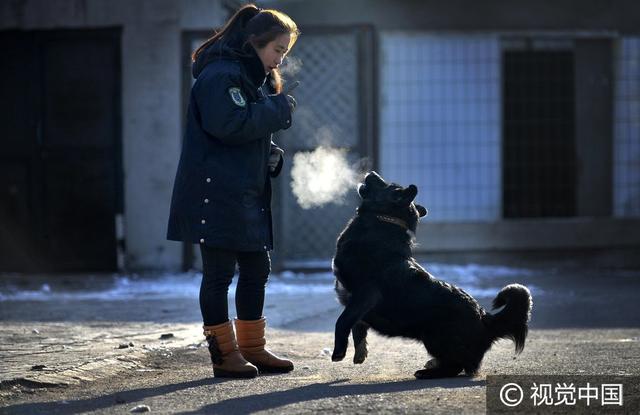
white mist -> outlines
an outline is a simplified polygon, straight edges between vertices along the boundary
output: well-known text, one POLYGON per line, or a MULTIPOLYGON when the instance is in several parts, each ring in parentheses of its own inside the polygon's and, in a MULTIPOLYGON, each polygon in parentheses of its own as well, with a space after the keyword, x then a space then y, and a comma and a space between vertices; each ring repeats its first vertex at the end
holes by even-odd
POLYGON ((295 155, 293 161, 291 187, 298 204, 304 209, 319 207, 328 203, 343 203, 347 193, 355 189, 360 173, 349 165, 347 158, 347 150, 333 148, 325 146, 321 146, 310 152, 300 152, 295 155))

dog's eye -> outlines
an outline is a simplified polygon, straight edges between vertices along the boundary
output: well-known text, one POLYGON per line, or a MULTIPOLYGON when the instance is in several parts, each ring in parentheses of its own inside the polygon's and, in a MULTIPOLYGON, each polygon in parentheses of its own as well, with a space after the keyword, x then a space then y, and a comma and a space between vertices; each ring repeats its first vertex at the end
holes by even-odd
POLYGON ((392 194, 393 199, 396 201, 398 201, 402 199, 404 195, 402 190, 400 189, 395 189, 392 194))

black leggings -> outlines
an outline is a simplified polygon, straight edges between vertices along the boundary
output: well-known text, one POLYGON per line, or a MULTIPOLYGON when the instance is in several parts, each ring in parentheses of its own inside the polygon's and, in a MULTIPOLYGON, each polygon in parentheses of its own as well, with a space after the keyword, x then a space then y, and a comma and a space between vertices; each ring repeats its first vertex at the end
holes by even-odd
POLYGON ((239 276, 235 296, 235 300, 237 317, 242 320, 256 320, 261 318, 264 304, 265 287, 271 269, 268 251, 244 252, 238 252, 209 247, 200 244, 203 263, 203 276, 200 289, 199 301, 204 325, 216 325, 228 321, 228 289, 235 273, 236 263, 238 264, 239 276))

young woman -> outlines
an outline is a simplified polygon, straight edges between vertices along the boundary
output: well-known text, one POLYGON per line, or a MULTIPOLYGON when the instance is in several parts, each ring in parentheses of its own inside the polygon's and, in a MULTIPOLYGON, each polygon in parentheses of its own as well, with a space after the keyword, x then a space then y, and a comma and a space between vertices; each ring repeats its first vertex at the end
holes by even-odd
POLYGON ((265 349, 263 308, 265 287, 270 270, 269 250, 273 247, 270 205, 271 193, 271 177, 277 176, 281 169, 283 151, 270 140, 273 132, 289 128, 296 103, 293 97, 283 91, 278 68, 300 34, 292 19, 277 10, 261 10, 252 4, 238 9, 221 30, 201 45, 193 54, 192 72, 196 80, 191 91, 185 138, 174 186, 168 229, 168 239, 199 244, 203 261, 203 277, 200 290, 200 306, 215 377, 255 377, 259 372, 287 372, 293 369, 292 362, 278 357, 265 349), (234 329, 228 315, 227 293, 237 264, 240 272, 235 296, 237 316, 234 329))

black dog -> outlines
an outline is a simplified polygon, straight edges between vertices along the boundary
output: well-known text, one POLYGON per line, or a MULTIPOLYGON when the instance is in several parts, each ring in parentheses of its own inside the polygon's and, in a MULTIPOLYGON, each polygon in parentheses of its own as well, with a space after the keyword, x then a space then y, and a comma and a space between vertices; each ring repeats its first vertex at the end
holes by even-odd
POLYGON ((476 373, 486 352, 498 338, 509 338, 514 341, 517 354, 523 350, 528 329, 532 301, 528 288, 514 283, 502 289, 493 301, 493 308, 505 307, 495 314, 487 313, 470 295, 458 288, 433 277, 414 260, 411 249, 419 217, 426 216, 426 209, 412 202, 417 194, 417 186, 411 185, 406 188, 396 184, 387 184, 376 172, 370 172, 357 189, 362 201, 355 217, 351 219, 337 240, 337 250, 333 263, 338 299, 346 307, 336 322, 333 361, 340 361, 345 357, 349 332, 352 331, 355 348, 354 363, 362 363, 367 355, 366 335, 369 326, 384 335, 412 338, 421 341, 433 359, 414 374, 418 378, 436 378, 457 376, 463 370, 468 376, 476 373))

